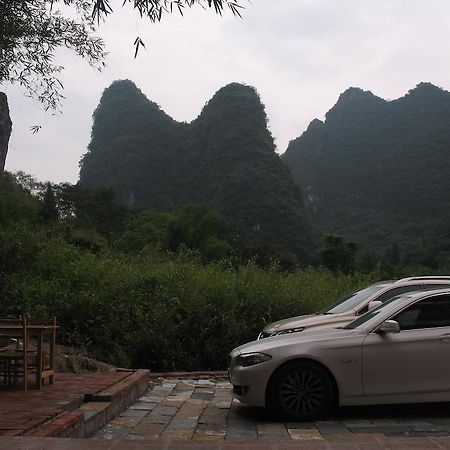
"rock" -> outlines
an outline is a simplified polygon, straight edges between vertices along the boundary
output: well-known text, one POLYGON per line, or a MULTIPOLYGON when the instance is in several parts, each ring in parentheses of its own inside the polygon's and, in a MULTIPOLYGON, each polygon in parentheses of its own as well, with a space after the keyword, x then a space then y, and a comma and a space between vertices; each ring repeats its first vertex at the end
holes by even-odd
POLYGON ((9 114, 9 110, 8 106, 7 97, 4 93, 0 92, 0 173, 2 173, 4 169, 8 148, 9 139, 11 134, 12 128, 12 122, 9 114))

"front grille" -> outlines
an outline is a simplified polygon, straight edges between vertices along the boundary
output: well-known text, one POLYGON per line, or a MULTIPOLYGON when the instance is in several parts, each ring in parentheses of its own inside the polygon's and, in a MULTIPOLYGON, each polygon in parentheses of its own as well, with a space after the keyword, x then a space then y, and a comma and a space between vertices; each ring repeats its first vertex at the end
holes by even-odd
POLYGON ((249 387, 248 386, 234 385, 233 386, 233 393, 238 396, 242 396, 246 395, 249 389, 249 387))

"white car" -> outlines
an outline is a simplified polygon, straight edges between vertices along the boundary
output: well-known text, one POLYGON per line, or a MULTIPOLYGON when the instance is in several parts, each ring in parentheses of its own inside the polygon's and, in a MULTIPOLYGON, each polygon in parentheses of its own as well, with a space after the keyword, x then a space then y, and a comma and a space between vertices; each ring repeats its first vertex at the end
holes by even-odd
POLYGON ((244 403, 253 406, 266 406, 284 416, 299 419, 314 419, 325 414, 333 403, 340 405, 365 405, 376 404, 450 401, 450 289, 406 294, 391 299, 342 328, 287 334, 254 341, 234 349, 230 354, 229 374, 235 395, 244 403))
POLYGON ((272 336, 307 331, 324 328, 329 328, 346 325, 357 317, 395 296, 408 292, 435 289, 450 288, 450 277, 446 276, 420 276, 418 277, 409 277, 394 281, 381 281, 349 295, 323 310, 315 314, 298 316, 278 321, 268 325, 258 334, 258 339, 261 339, 272 336))

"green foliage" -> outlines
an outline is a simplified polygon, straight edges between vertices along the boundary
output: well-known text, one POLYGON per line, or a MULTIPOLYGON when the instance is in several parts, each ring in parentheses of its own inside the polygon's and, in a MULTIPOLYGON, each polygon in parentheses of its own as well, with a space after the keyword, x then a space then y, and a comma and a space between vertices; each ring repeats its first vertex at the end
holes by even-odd
POLYGON ((162 249, 167 242, 168 228, 171 221, 169 214, 158 214, 146 209, 129 218, 125 225, 125 229, 121 237, 115 245, 124 252, 139 253, 151 247, 156 247, 156 249, 162 249))
MULTIPOLYGON (((237 265, 235 256, 224 258, 234 245, 235 234, 218 213, 205 206, 187 206, 172 213, 154 213, 147 210, 127 210, 125 220, 117 215, 118 226, 109 225, 104 228, 99 218, 103 217, 101 200, 110 198, 103 192, 89 192, 67 185, 52 185, 58 209, 57 220, 44 222, 39 218, 49 186, 41 185, 23 174, 15 178, 7 173, 1 179, 0 201, 2 216, 0 232, 0 310, 2 315, 28 315, 36 317, 57 317, 60 326, 58 338, 62 344, 86 348, 95 357, 120 366, 147 367, 156 370, 225 369, 227 354, 233 347, 253 339, 265 324, 274 320, 315 311, 373 280, 377 275, 335 275, 327 270, 308 269, 284 272, 275 263, 263 269, 253 262, 237 265), (13 207, 11 217, 3 213, 3 207, 13 207), (166 251, 170 246, 175 253, 166 251)), ((107 203, 113 210, 115 203, 107 203)))
POLYGON ((57 109, 62 98, 62 90, 63 86, 59 79, 62 67, 54 62, 55 52, 59 47, 67 48, 83 58, 96 68, 101 68, 105 55, 102 41, 94 35, 93 30, 95 23, 91 14, 91 2, 87 0, 0 0, 0 83, 7 81, 20 84, 31 97, 35 98, 47 108, 57 109), (59 8, 61 4, 65 4, 63 10, 59 8))
POLYGON ((128 215, 128 211, 116 201, 114 194, 109 189, 100 189, 92 191, 85 189, 79 185, 72 185, 65 183, 53 187, 56 191, 58 211, 64 222, 77 228, 94 230, 105 237, 116 236, 123 231, 125 221, 128 215))
POLYGON ((357 247, 354 242, 346 242, 341 236, 331 235, 327 235, 323 246, 320 251, 323 263, 325 267, 334 272, 341 272, 347 274, 352 272, 355 268, 355 256, 357 247))
POLYGON ((447 213, 432 223, 423 235, 419 245, 413 249, 410 249, 405 256, 406 261, 410 263, 413 262, 436 269, 437 268, 448 267, 450 262, 450 215, 447 213))
POLYGON ((52 187, 50 183, 47 183, 45 192, 44 193, 43 199, 40 211, 40 216, 42 220, 47 221, 56 221, 58 218, 58 212, 55 195, 52 187))
POLYGON ((169 251, 175 253, 183 253, 187 250, 199 253, 204 261, 217 261, 232 255, 235 235, 234 230, 226 224, 221 215, 216 211, 205 205, 187 205, 171 213, 156 213, 145 209, 131 216, 127 222, 125 230, 117 243, 117 247, 123 251, 138 254, 152 250, 157 251, 169 251))
POLYGON ((14 176, 9 173, 5 172, 0 175, 0 226, 2 227, 13 224, 22 223, 32 223, 36 222, 38 218, 39 204, 38 199, 32 196, 30 190, 23 187, 17 182, 14 176))
POLYGON ((413 269, 399 266, 396 262, 405 258, 402 247, 394 245, 381 262, 373 260, 367 265, 368 275, 349 270, 348 262, 353 260, 355 247, 338 236, 328 236, 322 253, 333 270, 308 268, 285 271, 259 248, 258 254, 267 258, 262 266, 258 258, 250 262, 244 258, 239 237, 218 212, 204 205, 189 205, 170 213, 157 213, 143 209, 128 209, 118 205, 106 191, 89 192, 79 186, 51 185, 57 208, 57 220, 42 221, 39 212, 43 210, 50 185, 43 185, 24 174, 13 175, 5 173, 0 180, 0 310, 2 315, 30 315, 36 317, 57 317, 60 325, 58 341, 69 346, 84 347, 95 357, 120 366, 147 367, 153 370, 200 370, 225 368, 227 355, 232 348, 255 338, 264 325, 276 320, 317 311, 351 292, 379 279, 421 273, 446 273, 450 267, 443 245, 450 242, 450 219, 443 220, 424 240, 430 252, 421 255, 442 266, 435 269, 418 266, 413 269))
POLYGON ((223 259, 231 255, 232 250, 227 240, 233 239, 232 230, 228 228, 220 214, 205 205, 189 205, 180 209, 174 214, 168 229, 167 244, 169 250, 178 251, 182 245, 191 250, 199 249, 204 258, 209 261, 223 259))
POLYGON ((371 278, 358 275, 334 277, 328 271, 304 270, 289 274, 281 272, 275 266, 264 270, 251 263, 236 270, 224 263, 204 265, 184 256, 156 261, 147 256, 134 256, 105 252, 98 255, 79 249, 57 238, 49 238, 47 234, 26 229, 16 229, 6 232, 0 231, 0 262, 9 269, 3 272, 0 287, 0 309, 3 314, 25 314, 44 316, 56 315, 61 326, 59 338, 63 344, 87 347, 94 356, 119 365, 146 367, 156 370, 185 370, 226 368, 226 355, 234 347, 254 338, 265 324, 274 320, 317 310, 347 293, 369 282, 371 278))

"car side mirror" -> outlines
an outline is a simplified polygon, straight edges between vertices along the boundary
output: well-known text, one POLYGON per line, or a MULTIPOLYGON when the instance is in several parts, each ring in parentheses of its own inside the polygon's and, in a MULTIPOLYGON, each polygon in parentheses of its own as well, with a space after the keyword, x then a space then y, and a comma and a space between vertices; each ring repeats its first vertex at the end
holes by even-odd
POLYGON ((369 311, 381 305, 382 303, 382 302, 378 300, 374 300, 370 302, 369 301, 368 307, 368 311, 369 311))
POLYGON ((400 326, 398 322, 394 320, 385 320, 378 329, 378 332, 383 333, 399 333, 400 331, 400 326))

